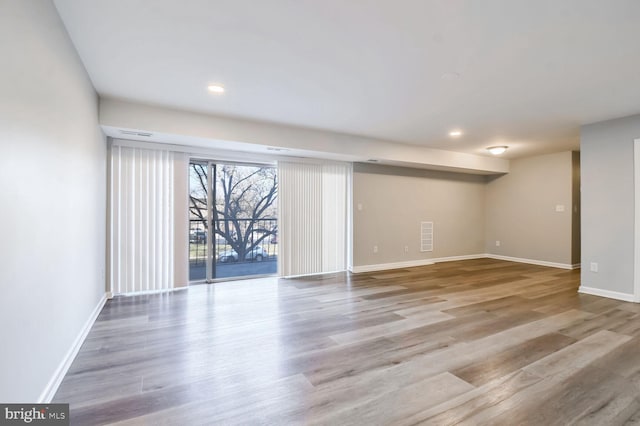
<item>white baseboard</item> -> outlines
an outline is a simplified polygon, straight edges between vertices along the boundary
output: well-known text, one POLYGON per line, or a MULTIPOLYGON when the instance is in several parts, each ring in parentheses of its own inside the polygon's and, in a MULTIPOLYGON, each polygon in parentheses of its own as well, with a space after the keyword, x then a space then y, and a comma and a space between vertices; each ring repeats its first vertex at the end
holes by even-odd
POLYGON ((411 261, 399 262, 380 264, 365 265, 359 266, 353 266, 350 272, 355 273, 372 272, 379 271, 397 269, 412 267, 431 265, 435 263, 432 259, 420 259, 411 261))
POLYGON ((430 265, 442 262, 466 260, 485 258, 486 254, 475 254, 473 255, 468 255, 444 257, 440 258, 422 259, 409 261, 379 264, 357 266, 353 266, 350 270, 353 273, 373 272, 378 271, 397 269, 430 265))
POLYGON ((429 259, 435 263, 437 263, 455 261, 469 260, 480 259, 486 258, 488 256, 485 254, 474 254, 472 255, 467 255, 453 256, 437 258, 429 259))
POLYGON ((598 296, 610 298, 623 301, 631 302, 635 302, 635 298, 633 294, 630 294, 600 289, 591 287, 579 286, 578 292, 580 293, 598 296))
POLYGON ((499 255, 493 254, 486 254, 486 258, 522 263, 531 264, 536 265, 570 270, 579 268, 580 264, 572 265, 574 264, 567 264, 536 260, 532 259, 520 258, 499 255))
POLYGON ((100 300, 92 312, 69 349, 38 399, 38 403, 50 403, 58 389, 63 379, 85 340, 94 323, 108 299, 108 295, 106 292, 100 300))
POLYGON ((442 262, 468 260, 485 258, 537 265, 571 270, 580 268, 580 264, 566 264, 544 261, 491 254, 479 254, 455 256, 417 260, 401 262, 356 266, 352 266, 349 270, 353 273, 371 272, 412 267, 423 266, 429 265, 442 262))

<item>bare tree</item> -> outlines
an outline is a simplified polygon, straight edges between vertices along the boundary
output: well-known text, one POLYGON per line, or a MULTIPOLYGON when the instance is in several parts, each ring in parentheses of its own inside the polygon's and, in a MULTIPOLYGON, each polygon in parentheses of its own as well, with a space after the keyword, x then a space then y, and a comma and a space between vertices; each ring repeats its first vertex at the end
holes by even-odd
POLYGON ((191 219, 198 219, 202 221, 206 230, 208 230, 207 215, 207 177, 208 167, 206 164, 196 163, 191 163, 190 166, 194 173, 191 173, 190 204, 190 209, 191 219))
MULTIPOLYGON (((223 164, 216 165, 215 194, 209 194, 215 197, 215 203, 213 211, 213 226, 215 235, 223 238, 237 254, 239 259, 245 259, 245 255, 261 244, 264 240, 277 233, 277 227, 275 223, 275 202, 277 198, 277 176, 275 168, 223 164)), ((207 175, 208 169, 205 164, 192 163, 191 167, 193 172, 191 181, 190 208, 192 219, 202 220, 207 231, 210 227, 207 218, 207 175)))

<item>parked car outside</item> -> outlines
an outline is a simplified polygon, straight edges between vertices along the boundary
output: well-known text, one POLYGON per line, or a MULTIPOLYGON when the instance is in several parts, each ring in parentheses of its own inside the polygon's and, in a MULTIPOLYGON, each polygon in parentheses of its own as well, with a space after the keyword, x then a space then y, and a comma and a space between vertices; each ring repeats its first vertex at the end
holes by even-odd
MULTIPOLYGON (((268 253, 260 246, 256 246, 245 254, 245 261, 262 261, 268 257, 268 253)), ((234 262, 238 262, 238 253, 234 250, 230 250, 222 252, 218 255, 218 261, 222 263, 234 262)))
POLYGON ((190 233, 189 237, 189 241, 192 243, 203 243, 206 241, 206 237, 207 235, 206 231, 200 230, 191 230, 190 233))

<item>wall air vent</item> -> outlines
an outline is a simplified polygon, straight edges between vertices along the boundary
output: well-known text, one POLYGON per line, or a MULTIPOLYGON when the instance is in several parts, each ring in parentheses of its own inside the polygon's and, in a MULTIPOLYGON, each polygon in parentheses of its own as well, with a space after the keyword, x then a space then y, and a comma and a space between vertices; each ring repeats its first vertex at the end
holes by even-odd
POLYGON ((421 230, 420 234, 421 243, 421 247, 420 252, 429 252, 433 251, 433 222, 421 222, 421 230))
POLYGON ((148 137, 152 136, 152 133, 141 132, 125 130, 120 130, 121 134, 125 135, 136 136, 144 137, 148 137))

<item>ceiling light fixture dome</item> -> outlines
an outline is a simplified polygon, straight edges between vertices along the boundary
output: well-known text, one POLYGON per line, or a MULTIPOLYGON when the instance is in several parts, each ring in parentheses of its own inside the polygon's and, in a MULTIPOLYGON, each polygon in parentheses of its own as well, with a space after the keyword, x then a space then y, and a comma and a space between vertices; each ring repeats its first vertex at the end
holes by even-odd
POLYGON ((504 153, 508 148, 508 146, 494 146, 486 148, 492 155, 499 155, 504 153))
POLYGON ((213 84, 208 86, 208 89, 210 92, 220 94, 225 92, 225 88, 222 86, 217 84, 213 84))
POLYGON ((462 131, 460 130, 454 130, 448 133, 452 137, 458 137, 462 135, 462 131))

